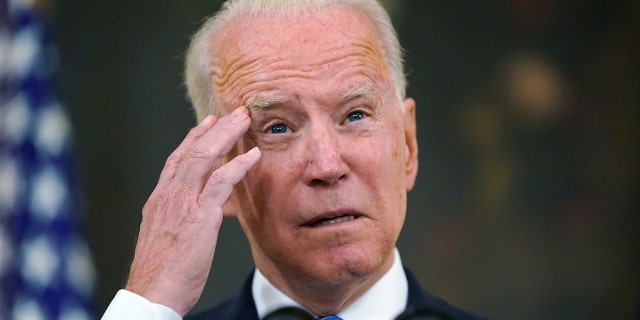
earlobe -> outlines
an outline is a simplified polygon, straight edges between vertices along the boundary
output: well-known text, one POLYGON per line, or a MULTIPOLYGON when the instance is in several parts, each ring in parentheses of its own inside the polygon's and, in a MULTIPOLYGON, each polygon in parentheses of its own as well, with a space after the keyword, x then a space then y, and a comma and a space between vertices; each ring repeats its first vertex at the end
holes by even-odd
POLYGON ((415 102, 412 98, 407 98, 404 102, 404 106, 405 110, 404 115, 405 141, 405 150, 406 154, 405 163, 405 174, 407 191, 409 191, 413 188, 417 174, 418 164, 418 147, 416 133, 415 103, 415 102))

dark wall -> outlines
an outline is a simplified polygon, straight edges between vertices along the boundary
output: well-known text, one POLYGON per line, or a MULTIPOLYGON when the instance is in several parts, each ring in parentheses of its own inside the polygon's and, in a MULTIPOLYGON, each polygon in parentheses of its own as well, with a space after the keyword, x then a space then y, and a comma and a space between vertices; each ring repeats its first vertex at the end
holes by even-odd
MULTIPOLYGON (((409 215, 399 245, 404 260, 430 290, 463 307, 497 318, 535 319, 546 318, 568 319, 633 318, 638 310, 640 279, 638 224, 638 135, 639 5, 630 1, 394 1, 394 18, 407 54, 409 94, 417 100, 420 161, 419 181, 409 197, 409 215)), ((62 90, 73 122, 83 184, 90 239, 100 277, 99 304, 100 312, 123 284, 133 252, 142 207, 154 186, 165 159, 195 122, 180 78, 184 52, 189 38, 204 17, 215 11, 220 1, 60 1, 56 3, 56 33, 60 44, 62 90)), ((216 303, 236 290, 252 266, 247 243, 236 221, 225 219, 208 287, 197 308, 216 303)))

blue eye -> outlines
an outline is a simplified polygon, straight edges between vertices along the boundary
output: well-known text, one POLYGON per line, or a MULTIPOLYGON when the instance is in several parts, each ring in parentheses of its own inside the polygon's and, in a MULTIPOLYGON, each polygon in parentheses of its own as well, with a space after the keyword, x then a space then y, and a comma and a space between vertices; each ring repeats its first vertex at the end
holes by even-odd
POLYGON ((273 126, 272 126, 270 130, 271 133, 275 134, 279 134, 286 133, 288 130, 287 126, 283 124, 277 124, 273 126))
POLYGON ((347 118, 350 122, 357 121, 361 120, 365 118, 365 114, 364 113, 359 111, 357 111, 350 113, 347 117, 347 118))

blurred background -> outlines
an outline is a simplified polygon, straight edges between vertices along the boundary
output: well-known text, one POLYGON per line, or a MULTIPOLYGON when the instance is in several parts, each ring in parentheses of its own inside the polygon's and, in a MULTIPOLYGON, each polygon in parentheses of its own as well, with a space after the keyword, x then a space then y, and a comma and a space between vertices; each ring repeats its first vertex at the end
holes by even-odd
MULTIPOLYGON (((453 304, 496 319, 638 319, 640 306, 640 223, 638 202, 640 99, 640 5, 639 1, 553 0, 428 1, 395 0, 386 2, 405 48, 409 95, 417 101, 420 166, 417 185, 410 194, 407 222, 398 244, 405 264, 411 268, 428 290, 453 304)), ((205 17, 216 11, 221 1, 148 1, 67 1, 37 1, 52 13, 53 34, 58 46, 59 67, 56 83, 72 127, 81 219, 95 267, 95 312, 100 315, 126 278, 141 217, 141 209, 155 185, 165 159, 195 122, 182 83, 182 65, 189 38, 205 17)), ((223 224, 210 279, 196 311, 215 304, 237 291, 253 266, 246 240, 236 220, 228 219, 223 224)))

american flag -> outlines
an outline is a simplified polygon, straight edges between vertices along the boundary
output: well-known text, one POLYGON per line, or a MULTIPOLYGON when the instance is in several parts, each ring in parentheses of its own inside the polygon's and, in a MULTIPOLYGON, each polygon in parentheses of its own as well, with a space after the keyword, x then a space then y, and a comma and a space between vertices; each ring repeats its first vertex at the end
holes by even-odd
POLYGON ((54 77, 57 67, 57 52, 47 24, 47 17, 34 0, 0 0, 0 320, 16 319, 25 320, 54 319, 81 320, 95 318, 91 308, 95 274, 89 249, 83 236, 71 155, 71 126, 56 93, 54 77))

